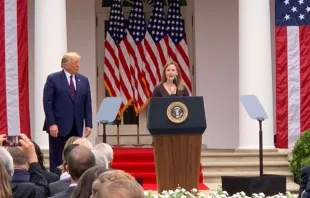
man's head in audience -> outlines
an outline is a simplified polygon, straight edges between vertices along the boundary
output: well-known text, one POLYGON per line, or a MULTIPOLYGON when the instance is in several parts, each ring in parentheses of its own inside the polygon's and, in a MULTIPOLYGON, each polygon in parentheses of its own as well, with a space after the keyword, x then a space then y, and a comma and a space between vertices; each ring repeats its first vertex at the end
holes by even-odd
POLYGON ((14 167, 14 169, 23 169, 27 171, 28 171, 29 167, 28 159, 27 154, 22 151, 16 147, 9 147, 8 150, 13 159, 14 167))
POLYGON ((112 147, 108 144, 104 143, 100 143, 96 145, 95 144, 94 148, 99 151, 103 153, 104 153, 105 157, 106 156, 110 166, 113 160, 113 151, 112 147))
POLYGON ((95 157, 91 150, 84 146, 78 146, 74 148, 73 148, 71 152, 69 153, 67 161, 68 167, 68 171, 71 176, 71 183, 77 183, 82 174, 88 169, 95 166, 96 165, 95 158, 95 157))
POLYGON ((0 160, 6 169, 10 176, 13 176, 14 172, 14 168, 12 156, 10 154, 5 148, 0 146, 0 160))
POLYGON ((106 180, 100 180, 100 175, 99 177, 93 184, 93 191, 92 198, 144 198, 144 191, 142 187, 134 180, 124 179, 120 179, 112 181, 106 180))
POLYGON ((64 159, 63 165, 64 171, 68 171, 68 157, 70 153, 75 147, 80 146, 77 144, 72 144, 68 146, 64 149, 63 153, 64 159))

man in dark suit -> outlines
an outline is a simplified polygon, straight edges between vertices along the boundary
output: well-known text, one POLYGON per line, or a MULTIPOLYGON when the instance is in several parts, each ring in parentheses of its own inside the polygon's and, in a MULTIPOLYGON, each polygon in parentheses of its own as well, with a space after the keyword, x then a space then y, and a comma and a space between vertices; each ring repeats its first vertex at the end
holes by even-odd
POLYGON ((80 74, 78 74, 80 61, 80 57, 77 53, 69 52, 62 57, 61 66, 63 70, 53 73, 48 76, 44 87, 43 100, 43 104, 46 117, 44 127, 43 129, 49 133, 50 170, 51 172, 55 172, 56 167, 62 163, 62 151, 67 140, 72 136, 84 136, 88 137, 90 135, 92 127, 92 119, 91 98, 90 87, 88 78, 80 74), (84 120, 85 122, 85 130, 83 135, 84 120))

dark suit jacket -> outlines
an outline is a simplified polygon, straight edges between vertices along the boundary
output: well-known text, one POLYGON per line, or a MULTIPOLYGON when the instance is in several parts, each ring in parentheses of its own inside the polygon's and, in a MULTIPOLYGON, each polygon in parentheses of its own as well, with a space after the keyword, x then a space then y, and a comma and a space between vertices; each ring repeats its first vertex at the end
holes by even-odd
POLYGON ((50 196, 52 196, 56 195, 56 194, 67 190, 69 187, 71 183, 71 178, 67 178, 67 179, 60 180, 56 182, 50 183, 49 186, 49 190, 50 196))
POLYGON ((54 173, 50 172, 46 170, 43 170, 42 173, 43 175, 46 179, 48 183, 49 184, 53 182, 59 181, 60 177, 60 176, 54 173))
POLYGON ((70 187, 65 191, 58 193, 54 196, 50 197, 53 198, 71 198, 72 193, 73 191, 76 187, 77 186, 72 186, 70 187))
POLYGON ((42 170, 39 164, 40 163, 31 163, 28 171, 30 175, 30 179, 29 182, 13 181, 11 182, 11 186, 13 193, 13 198, 43 198, 48 197, 48 185, 46 180, 42 173, 42 170))
POLYGON ((305 166, 307 167, 303 167, 302 170, 301 181, 299 191, 299 193, 298 197, 301 197, 301 193, 305 190, 306 190, 307 185, 310 174, 310 166, 305 166))
POLYGON ((45 131, 49 132, 49 126, 56 124, 58 127, 60 137, 66 137, 70 132, 72 128, 73 124, 73 119, 75 116, 76 125, 78 134, 81 136, 83 135, 83 131, 84 119, 85 121, 85 127, 92 127, 92 117, 91 98, 90 87, 88 79, 84 76, 80 74, 75 74, 76 90, 76 97, 74 101, 70 93, 70 87, 65 73, 63 70, 58 72, 50 74, 47 79, 46 83, 44 87, 43 100, 43 104, 46 118, 44 128, 45 131))

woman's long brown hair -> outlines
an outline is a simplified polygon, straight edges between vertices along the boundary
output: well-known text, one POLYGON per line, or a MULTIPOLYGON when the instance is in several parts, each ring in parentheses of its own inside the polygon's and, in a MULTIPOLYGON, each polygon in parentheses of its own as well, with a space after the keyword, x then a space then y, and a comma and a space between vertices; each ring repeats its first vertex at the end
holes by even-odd
POLYGON ((2 162, 0 160, 0 198, 12 198, 12 192, 10 184, 10 176, 7 171, 2 162))
POLYGON ((163 69, 161 79, 161 83, 163 83, 167 81, 166 73, 165 75, 168 66, 173 65, 175 66, 178 74, 175 78, 176 78, 176 85, 178 90, 183 90, 184 88, 182 77, 180 71, 180 69, 178 65, 175 61, 168 61, 165 65, 163 69))

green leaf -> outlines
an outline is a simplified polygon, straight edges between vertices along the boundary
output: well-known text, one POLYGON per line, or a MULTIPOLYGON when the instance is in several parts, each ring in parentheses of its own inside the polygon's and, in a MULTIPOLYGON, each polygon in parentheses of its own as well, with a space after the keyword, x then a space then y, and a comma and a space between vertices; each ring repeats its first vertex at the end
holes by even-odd
POLYGON ((296 142, 294 148, 292 152, 292 159, 290 163, 290 166, 291 170, 298 182, 300 182, 301 178, 301 172, 302 168, 308 165, 310 165, 310 130, 309 130, 302 132, 302 134, 296 142))

